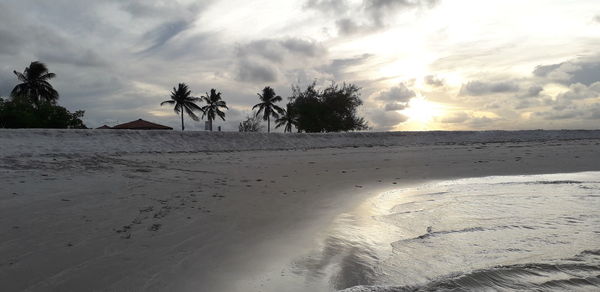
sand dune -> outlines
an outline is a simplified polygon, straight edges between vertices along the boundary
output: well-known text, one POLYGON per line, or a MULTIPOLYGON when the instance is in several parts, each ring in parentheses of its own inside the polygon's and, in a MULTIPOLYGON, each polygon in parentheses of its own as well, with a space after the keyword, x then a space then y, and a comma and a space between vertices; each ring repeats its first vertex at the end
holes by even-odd
POLYGON ((2 130, 0 136, 0 279, 4 291, 77 291, 92 289, 109 291, 261 291, 261 285, 296 254, 310 247, 313 235, 325 226, 339 213, 380 192, 431 180, 490 175, 548 173, 600 170, 600 131, 565 131, 357 134, 305 135, 159 132, 2 130))

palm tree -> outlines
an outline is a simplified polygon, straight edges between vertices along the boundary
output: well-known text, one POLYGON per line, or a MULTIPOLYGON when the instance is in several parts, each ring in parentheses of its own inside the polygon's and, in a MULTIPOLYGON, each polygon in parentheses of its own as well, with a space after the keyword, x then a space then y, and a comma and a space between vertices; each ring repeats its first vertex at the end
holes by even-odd
POLYGON ((225 120, 225 113, 220 108, 228 109, 226 102, 222 100, 221 96, 221 92, 217 93, 215 89, 211 89, 210 96, 207 92, 202 98, 207 104, 201 108, 203 113, 202 118, 204 118, 204 116, 208 116, 209 123, 211 132, 213 130, 212 125, 212 121, 216 119, 217 114, 224 122, 225 120))
POLYGON ((195 103, 201 99, 191 96, 191 92, 188 87, 185 83, 179 83, 177 88, 174 87, 172 93, 171 91, 170 100, 163 101, 160 105, 162 106, 165 104, 175 105, 174 108, 175 113, 181 114, 182 131, 184 131, 184 112, 189 116, 195 121, 199 121, 199 117, 193 111, 199 111, 203 110, 195 103))
POLYGON ((278 128, 284 126, 284 132, 290 132, 292 131, 292 127, 297 125, 297 117, 292 108, 291 104, 289 103, 286 105, 286 109, 282 116, 276 120, 276 128, 278 128))
POLYGON ((259 116, 263 112, 263 120, 268 121, 268 132, 270 132, 270 120, 271 116, 278 120, 280 114, 284 114, 285 111, 280 107, 274 104, 282 100, 282 98, 276 95, 275 91, 270 87, 266 86, 263 90, 262 95, 258 93, 259 99, 261 102, 255 105, 252 109, 258 108, 256 115, 259 116))
POLYGON ((55 103, 59 97, 58 93, 47 80, 54 78, 56 74, 48 72, 48 68, 45 64, 38 61, 34 61, 22 73, 15 71, 13 71, 21 83, 15 86, 11 93, 12 97, 27 97, 34 105, 38 106, 40 101, 45 101, 55 103))

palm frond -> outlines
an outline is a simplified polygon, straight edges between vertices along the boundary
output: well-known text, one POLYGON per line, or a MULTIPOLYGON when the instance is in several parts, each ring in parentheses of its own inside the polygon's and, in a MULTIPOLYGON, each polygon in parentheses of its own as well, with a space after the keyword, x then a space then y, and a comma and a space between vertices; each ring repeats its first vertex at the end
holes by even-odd
POLYGON ((199 121, 200 118, 199 118, 189 106, 184 105, 183 107, 187 115, 191 117, 194 121, 199 121))
POLYGON ((22 82, 26 82, 27 80, 26 76, 22 73, 15 71, 12 72, 17 76, 17 79, 22 82))

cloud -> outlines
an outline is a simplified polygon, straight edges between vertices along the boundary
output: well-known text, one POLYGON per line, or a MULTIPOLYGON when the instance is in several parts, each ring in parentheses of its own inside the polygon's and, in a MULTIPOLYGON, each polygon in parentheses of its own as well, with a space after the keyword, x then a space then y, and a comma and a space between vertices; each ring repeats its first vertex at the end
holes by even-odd
POLYGON ((403 10, 419 8, 431 8, 438 4, 439 0, 364 0, 364 7, 365 12, 369 14, 372 20, 373 25, 377 27, 386 27, 386 18, 394 14, 399 11, 403 10))
POLYGON ((544 65, 537 66, 533 72, 535 76, 554 82, 565 84, 581 83, 588 86, 596 82, 600 81, 600 56, 596 56, 592 57, 584 57, 556 64, 544 65))
POLYGON ((525 94, 524 94, 521 96, 526 98, 530 97, 538 97, 540 94, 544 89, 542 86, 537 85, 533 85, 528 88, 525 94))
POLYGON ((460 113, 455 113, 453 114, 442 118, 440 121, 442 123, 450 124, 463 123, 470 119, 470 115, 464 112, 458 112, 460 113))
POLYGON ((478 129, 484 129, 484 128, 488 129, 492 128, 492 125, 500 120, 499 118, 492 118, 484 116, 480 117, 472 117, 466 122, 468 126, 478 129))
POLYGON ((373 129, 379 131, 386 131, 393 130, 395 126, 396 126, 408 120, 408 117, 404 114, 393 111, 374 111, 368 115, 369 120, 372 124, 373 129))
POLYGON ((589 86, 580 83, 570 84, 568 91, 562 93, 557 96, 557 99, 572 100, 586 99, 591 98, 595 98, 600 97, 600 82, 597 82, 589 86))
POLYGON ((254 82, 265 83, 276 82, 279 78, 279 74, 276 68, 267 62, 263 62, 246 60, 241 60, 238 65, 237 79, 241 81, 248 82, 254 82))
POLYGON ((321 71, 331 74, 336 79, 344 79, 347 72, 356 67, 364 64, 368 62, 373 56, 372 54, 363 54, 358 56, 347 58, 343 58, 333 59, 328 65, 320 67, 321 71))
POLYGON ((431 75, 427 75, 429 76, 425 76, 424 81, 425 79, 425 83, 433 87, 442 87, 446 84, 444 84, 444 80, 436 77, 437 76, 431 75))
POLYGON ((405 103, 409 102, 411 98, 416 97, 416 93, 412 90, 407 87, 405 83, 401 83, 397 86, 393 87, 386 91, 380 93, 377 99, 383 101, 401 102, 405 103))
POLYGON ((460 95, 478 96, 501 93, 515 92, 519 91, 519 85, 514 82, 510 81, 472 81, 464 84, 460 90, 460 95))
POLYGON ((190 23, 184 20, 177 20, 163 23, 159 25, 152 30, 145 33, 143 37, 143 41, 150 43, 147 48, 143 49, 140 53, 148 53, 161 47, 179 34, 186 30, 190 27, 190 23))
POLYGON ((341 12, 347 11, 349 9, 349 5, 348 1, 344 0, 307 0, 303 6, 304 9, 313 10, 320 11, 318 12, 328 13, 332 14, 337 15, 341 12))
POLYGON ((4 55, 14 54, 18 53, 20 48, 24 41, 19 35, 7 29, 9 27, 0 27, 0 54, 6 54, 4 55))
POLYGON ((537 112, 536 115, 542 117, 547 120, 565 120, 577 118, 582 116, 583 115, 581 111, 575 110, 567 110, 569 111, 551 112, 537 112))
POLYGON ((600 14, 598 15, 596 15, 593 19, 595 22, 600 23, 600 14))
POLYGON ((407 103, 389 103, 384 106, 384 110, 387 111, 400 111, 405 109, 409 106, 408 105, 407 103))
POLYGON ((309 0, 304 3, 303 9, 317 11, 328 16, 336 16, 335 25, 339 35, 345 36, 378 31, 387 27, 390 19, 399 12, 417 9, 431 9, 441 1, 437 0, 373 0, 353 1, 353 2, 341 0, 309 0))
POLYGON ((327 49, 315 41, 297 38, 285 38, 281 39, 266 39, 256 40, 237 47, 237 72, 236 76, 237 80, 247 82, 275 82, 279 80, 281 76, 289 71, 293 71, 299 68, 308 69, 311 63, 318 64, 322 63, 328 53, 327 49))

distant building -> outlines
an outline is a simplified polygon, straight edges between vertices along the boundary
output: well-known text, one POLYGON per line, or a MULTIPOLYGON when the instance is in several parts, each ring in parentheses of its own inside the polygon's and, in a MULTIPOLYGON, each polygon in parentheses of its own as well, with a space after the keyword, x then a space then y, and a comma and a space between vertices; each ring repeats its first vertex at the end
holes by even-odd
POLYGON ((109 128, 112 129, 119 129, 140 130, 173 130, 173 128, 166 126, 154 123, 140 119, 134 121, 114 126, 115 127, 109 128))
POLYGON ((99 129, 112 129, 112 128, 106 125, 103 125, 103 126, 96 128, 99 129))

